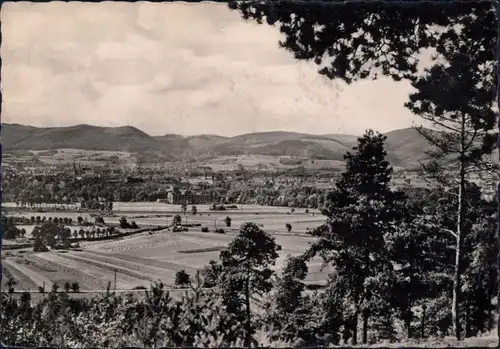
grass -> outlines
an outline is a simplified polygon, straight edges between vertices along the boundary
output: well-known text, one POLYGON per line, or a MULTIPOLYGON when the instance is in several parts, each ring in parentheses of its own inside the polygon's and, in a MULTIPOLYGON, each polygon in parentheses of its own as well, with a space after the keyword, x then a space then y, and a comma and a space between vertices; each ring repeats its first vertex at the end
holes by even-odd
POLYGON ((78 253, 79 256, 82 256, 88 259, 91 259, 109 264, 113 266, 117 265, 123 268, 127 268, 129 270, 141 273, 141 275, 145 276, 149 276, 149 279, 154 280, 162 279, 163 280, 169 280, 173 279, 175 269, 171 269, 152 265, 146 261, 145 263, 137 262, 139 261, 130 260, 129 256, 106 255, 95 251, 87 251, 78 253))
MULTIPOLYGON (((250 155, 218 156, 206 161, 200 160, 196 162, 201 166, 206 166, 210 167, 215 171, 229 171, 238 169, 238 165, 242 165, 246 168, 253 169, 264 168, 268 170, 276 170, 291 169, 299 166, 295 164, 287 164, 286 161, 291 158, 287 156, 261 155, 254 154, 250 155), (281 158, 285 160, 280 162, 281 158)), ((300 162, 300 166, 304 166, 307 169, 321 169, 326 168, 337 169, 341 169, 345 166, 342 161, 334 160, 316 160, 312 161, 304 158, 300 162)))
POLYGON ((28 279, 30 279, 33 284, 38 286, 42 286, 44 285, 50 289, 53 283, 47 276, 42 273, 37 271, 25 264, 18 263, 17 261, 11 260, 4 260, 1 264, 5 263, 12 271, 12 269, 16 270, 20 273, 24 274, 28 279))
POLYGON ((62 258, 70 260, 87 265, 95 266, 100 268, 107 269, 112 275, 115 271, 118 273, 140 280, 153 281, 154 279, 150 277, 143 273, 137 272, 129 268, 118 263, 114 263, 114 261, 110 261, 96 260, 96 258, 91 257, 82 256, 78 254, 59 254, 62 258))
POLYGON ((43 266, 48 266, 57 271, 54 273, 49 273, 45 274, 48 278, 56 279, 58 275, 67 274, 69 278, 73 280, 73 282, 78 282, 81 289, 103 289, 107 286, 107 281, 101 277, 93 275, 87 272, 88 268, 81 264, 75 268, 59 261, 58 259, 54 259, 46 254, 42 254, 38 255, 31 255, 26 258, 36 264, 34 265, 43 266))

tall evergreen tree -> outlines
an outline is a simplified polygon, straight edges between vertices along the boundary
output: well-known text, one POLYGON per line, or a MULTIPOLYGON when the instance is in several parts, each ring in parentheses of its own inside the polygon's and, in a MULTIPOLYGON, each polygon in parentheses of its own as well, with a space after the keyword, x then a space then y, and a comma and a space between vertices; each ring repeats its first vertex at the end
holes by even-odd
POLYGON ((358 319, 363 315, 363 342, 367 342, 368 322, 373 304, 382 302, 386 292, 378 288, 382 285, 383 274, 391 274, 392 266, 386 252, 385 235, 394 230, 397 223, 402 217, 402 204, 405 196, 401 193, 391 190, 390 183, 392 170, 385 158, 384 141, 386 137, 369 129, 363 137, 359 138, 355 154, 347 153, 344 157, 346 161, 346 169, 333 191, 329 193, 323 213, 327 218, 327 224, 311 233, 318 238, 309 255, 319 253, 327 263, 331 263, 335 270, 335 283, 346 289, 345 296, 353 308, 346 325, 345 338, 352 337, 352 344, 357 344, 358 319))
MULTIPOLYGON (((428 301, 441 295, 446 288, 451 286, 451 273, 450 264, 453 257, 448 249, 454 238, 436 226, 427 224, 428 220, 424 218, 437 206, 442 193, 425 189, 418 190, 414 189, 406 192, 409 198, 406 203, 404 220, 399 224, 397 228, 386 236, 386 241, 388 254, 394 266, 393 283, 391 298, 391 303, 398 317, 403 320, 407 338, 414 338, 419 336, 413 323, 417 318, 415 308, 423 309, 428 301)), ((420 318, 420 327, 425 319, 420 318)))
POLYGON ((474 336, 492 330, 494 320, 492 299, 496 296, 498 271, 496 264, 496 257, 498 250, 496 233, 497 225, 497 201, 482 198, 478 185, 469 184, 469 202, 474 210, 467 217, 471 226, 469 235, 464 242, 465 258, 464 262, 463 283, 461 288, 463 295, 462 309, 464 309, 464 337, 474 336))
POLYGON ((251 299, 253 295, 261 296, 268 292, 272 289, 271 277, 273 276, 274 272, 270 267, 274 265, 281 247, 275 243, 275 239, 262 230, 254 223, 246 223, 241 226, 239 234, 228 246, 225 250, 221 251, 220 256, 223 272, 220 280, 225 298, 226 304, 231 311, 241 316, 245 324, 245 346, 251 346, 253 332, 251 306, 251 299))
POLYGON ((308 269, 305 259, 301 256, 297 256, 293 257, 289 256, 278 280, 272 302, 274 306, 270 311, 271 315, 268 321, 276 331, 279 328, 280 338, 289 341, 294 341, 301 340, 310 345, 315 343, 313 329, 308 325, 311 314, 315 310, 310 308, 307 296, 304 294, 305 288, 304 281, 307 275, 308 269))
POLYGON ((278 289, 276 299, 277 307, 284 313, 291 313, 297 309, 301 304, 301 300, 305 286, 303 282, 307 276, 308 268, 304 258, 300 257, 293 257, 289 256, 286 262, 278 285, 278 289))
POLYGON ((445 188, 457 192, 456 218, 454 232, 456 236, 455 265, 453 292, 452 314, 454 333, 457 339, 461 338, 460 312, 461 292, 461 274, 463 270, 465 240, 470 231, 465 224, 468 208, 468 202, 466 186, 472 175, 477 176, 491 171, 488 158, 495 146, 496 134, 492 133, 496 119, 496 114, 493 110, 495 81, 491 77, 494 73, 494 64, 478 65, 477 61, 481 56, 473 53, 480 51, 479 44, 473 40, 471 35, 460 35, 454 31, 449 31, 439 42, 437 50, 446 55, 446 62, 439 63, 428 69, 423 76, 413 79, 412 85, 419 91, 410 96, 410 102, 406 104, 409 109, 434 125, 433 131, 419 126, 417 131, 434 146, 429 153, 431 161, 422 165, 423 174, 445 188), (477 71, 471 70, 479 66, 477 71))

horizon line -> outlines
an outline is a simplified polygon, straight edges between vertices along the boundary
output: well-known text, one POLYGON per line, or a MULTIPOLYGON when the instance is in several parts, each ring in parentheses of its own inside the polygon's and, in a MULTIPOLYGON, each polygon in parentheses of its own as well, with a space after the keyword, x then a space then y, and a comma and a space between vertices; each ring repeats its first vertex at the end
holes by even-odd
MULTIPOLYGON (((1 122, 1 125, 15 125, 40 129, 53 129, 70 128, 80 126, 86 126, 100 128, 110 128, 114 129, 121 128, 133 128, 151 137, 178 136, 184 137, 211 136, 225 138, 232 138, 247 135, 267 133, 291 133, 315 136, 342 135, 360 137, 364 134, 337 133, 331 132, 333 133, 316 134, 297 131, 276 130, 262 131, 249 132, 228 136, 206 133, 208 134, 193 134, 171 133, 167 133, 155 135, 148 133, 136 126, 130 125, 110 126, 87 124, 81 124, 83 123, 61 126, 37 126, 13 122, 1 122)), ((374 131, 383 134, 401 130, 405 130, 414 128, 419 126, 410 125, 407 127, 393 129, 385 132, 381 132, 374 129, 374 131)))

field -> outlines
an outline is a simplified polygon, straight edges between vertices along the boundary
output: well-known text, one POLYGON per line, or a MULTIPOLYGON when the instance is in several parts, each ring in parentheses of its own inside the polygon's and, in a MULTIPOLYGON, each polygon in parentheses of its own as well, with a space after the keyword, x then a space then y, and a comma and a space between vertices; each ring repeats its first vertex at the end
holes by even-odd
POLYGON ((110 162, 131 162, 132 154, 128 152, 109 151, 99 150, 87 150, 66 148, 68 149, 36 150, 28 150, 23 152, 14 150, 7 153, 15 156, 11 157, 7 156, 6 161, 7 163, 14 159, 17 161, 31 161, 35 155, 41 163, 48 165, 69 164, 76 162, 81 165, 106 165, 110 162))
MULTIPOLYGON (((268 232, 285 232, 287 222, 292 225, 292 233, 305 233, 307 229, 311 229, 321 224, 324 220, 318 210, 310 209, 309 213, 305 213, 305 209, 297 209, 292 213, 289 207, 276 207, 253 205, 238 205, 238 209, 223 211, 210 211, 210 205, 196 205, 198 211, 197 215, 192 215, 189 205, 186 215, 182 214, 180 205, 145 202, 136 202, 132 203, 116 202, 113 207, 113 215, 108 215, 104 217, 106 224, 118 224, 121 217, 125 216, 128 221, 135 221, 140 227, 163 226, 171 223, 173 215, 180 214, 184 223, 195 224, 201 224, 210 228, 218 228, 225 227, 224 219, 228 216, 232 218, 232 228, 238 228, 242 223, 251 221, 262 226, 268 232)), ((8 216, 27 217, 37 216, 71 218, 75 223, 79 215, 90 222, 94 221, 88 213, 82 212, 49 211, 50 205, 45 212, 11 210, 8 216)), ((18 228, 25 228, 29 235, 34 226, 23 226, 18 228)), ((16 207, 11 203, 3 203, 3 207, 16 207)), ((73 225, 72 229, 77 228, 73 225)))
POLYGON ((296 168, 298 166, 302 166, 308 169, 339 169, 343 169, 345 165, 343 161, 333 160, 309 160, 305 158, 298 159, 287 156, 281 156, 263 155, 251 154, 249 155, 221 156, 215 157, 207 161, 201 160, 197 162, 201 166, 207 166, 211 168, 215 171, 229 171, 237 169, 239 165, 241 165, 250 170, 279 170, 296 168))
MULTIPOLYGON (((325 218, 318 214, 299 212, 290 213, 288 208, 273 208, 258 206, 246 206, 237 211, 213 212, 208 210, 208 206, 199 205, 199 212, 196 216, 189 213, 181 215, 184 223, 200 224, 211 231, 203 233, 200 226, 189 228, 189 232, 174 232, 167 230, 140 233, 129 237, 101 242, 81 242, 81 251, 54 251, 43 253, 35 253, 25 250, 5 253, 3 262, 4 274, 11 275, 18 281, 15 290, 36 290, 43 285, 48 292, 55 282, 60 288, 66 283, 78 282, 83 292, 96 292, 104 290, 110 281, 119 290, 131 289, 140 286, 148 287, 153 281, 161 281, 168 285, 173 285, 176 271, 184 270, 191 274, 208 264, 210 260, 217 260, 221 249, 231 242, 236 235, 239 227, 245 222, 254 222, 276 238, 277 243, 283 247, 275 267, 278 273, 288 255, 296 255, 305 251, 313 239, 304 233, 322 224, 325 218), (231 227, 226 227, 224 220, 229 215, 232 219, 231 227), (224 228, 225 234, 214 233, 215 228, 224 228), (292 231, 288 232, 285 226, 289 222, 292 226, 292 231)), ((160 207, 179 211, 178 205, 150 204, 124 204, 118 205, 117 211, 138 212, 150 211, 148 215, 124 214, 129 221, 135 220, 140 227, 159 226, 171 221, 172 214, 161 214, 160 207)), ((321 260, 313 260, 309 266, 308 282, 320 282, 326 280, 328 270, 320 271, 321 260)), ((80 213, 45 212, 45 216, 69 216, 75 221, 80 213)), ((107 224, 117 224, 121 214, 111 217, 104 217, 107 224)), ((30 233, 34 226, 22 226, 30 233)), ((32 212, 16 214, 30 216, 32 212)), ((4 277, 3 284, 8 280, 4 277)))
MULTIPOLYGON (((113 202, 113 212, 117 213, 124 212, 131 213, 135 212, 140 213, 146 213, 149 215, 153 215, 159 213, 168 213, 179 212, 181 206, 178 204, 168 204, 156 202, 113 202)), ((243 205, 237 205, 237 209, 227 211, 228 214, 232 212, 249 213, 263 213, 274 214, 290 212, 291 208, 285 207, 281 207, 254 205, 245 204, 243 205)), ((51 212, 51 208, 62 205, 47 203, 49 204, 43 204, 42 208, 47 212, 36 213, 35 211, 27 212, 17 212, 17 214, 22 214, 23 216, 30 217, 34 215, 59 216, 63 217, 68 215, 74 217, 75 213, 71 212, 57 211, 51 212)), ((214 213, 208 209, 212 206, 207 204, 196 205, 199 213, 214 213)), ((17 208, 15 202, 2 202, 2 207, 14 209, 17 208)), ((79 206, 78 204, 69 204, 64 206, 70 210, 78 210, 79 206)), ((310 209, 311 214, 312 212, 319 213, 319 210, 310 209)), ((86 213, 82 213, 78 215, 84 217, 86 213)), ((304 212, 304 209, 297 209, 297 211, 304 212)), ((13 210, 13 214, 16 214, 16 210, 13 210)))
MULTIPOLYGON (((113 202, 113 212, 145 212, 150 214, 155 213, 179 213, 180 209, 180 204, 168 204, 153 202, 113 202)), ((231 215, 234 213, 241 213, 243 214, 252 213, 282 214, 286 214, 292 209, 287 207, 278 207, 255 205, 237 205, 238 208, 233 210, 229 210, 224 214, 231 215)), ((206 214, 214 214, 217 212, 210 211, 210 205, 206 204, 204 205, 196 205, 199 213, 206 214)), ((297 209, 298 212, 304 213, 304 209, 297 209)), ((311 213, 318 213, 318 210, 310 210, 311 213)), ((188 205, 188 210, 191 208, 188 205)), ((219 212, 223 214, 225 212, 219 212)))

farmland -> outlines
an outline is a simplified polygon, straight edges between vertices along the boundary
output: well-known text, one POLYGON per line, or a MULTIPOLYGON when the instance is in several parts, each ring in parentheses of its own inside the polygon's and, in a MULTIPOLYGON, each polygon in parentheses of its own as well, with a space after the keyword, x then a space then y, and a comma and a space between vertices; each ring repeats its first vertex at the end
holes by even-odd
MULTIPOLYGON (((48 292, 54 283, 61 287, 66 283, 78 282, 82 292, 94 292, 104 290, 110 281, 118 290, 148 287, 153 281, 161 281, 168 285, 173 285, 176 272, 183 270, 192 275, 213 260, 217 260, 221 249, 231 242, 236 235, 241 224, 251 221, 275 237, 282 250, 275 267, 278 271, 288 255, 296 255, 304 252, 313 239, 304 233, 322 224, 324 218, 316 213, 290 212, 289 208, 250 206, 235 211, 211 212, 208 206, 199 205, 197 215, 189 214, 181 215, 183 223, 196 224, 187 231, 174 232, 169 229, 140 233, 126 237, 103 241, 85 241, 80 243, 81 248, 77 250, 36 253, 26 250, 4 253, 3 267, 5 275, 11 275, 17 282, 14 288, 18 290, 36 290, 43 286, 48 292), (229 215, 232 220, 231 227, 227 227, 224 220, 229 215), (215 233, 216 228, 224 228, 225 234, 215 233), (201 232, 201 227, 209 228, 209 232, 201 232), (292 230, 288 232, 286 223, 292 225, 292 230)), ((171 222, 174 213, 179 213, 179 206, 150 203, 125 203, 116 205, 116 212, 112 215, 104 217, 107 225, 118 225, 121 217, 125 216, 129 221, 133 220, 142 228, 146 227, 163 226, 171 222), (173 214, 165 214, 169 209, 173 214)), ((320 260, 312 260, 310 264, 310 270, 307 281, 321 281, 326 279, 328 271, 320 271, 320 260)), ((76 218, 83 215, 91 222, 91 216, 80 213, 44 212, 45 216, 76 218)), ((32 212, 13 212, 12 215, 33 216, 32 212)), ((34 226, 23 225, 29 238, 34 226)), ((4 285, 8 278, 3 278, 4 285)))
MULTIPOLYGON (((150 216, 154 216, 158 214, 171 213, 178 213, 180 210, 180 205, 176 204, 168 204, 156 202, 113 202, 113 210, 114 214, 127 213, 131 214, 138 213, 146 214, 150 216)), ((12 202, 3 202, 1 208, 8 209, 11 215, 20 215, 29 217, 36 213, 41 214, 48 216, 66 216, 74 218, 75 213, 79 212, 77 204, 42 204, 40 213, 36 211, 26 211, 17 208, 16 203, 12 202), (57 207, 64 207, 65 211, 52 211, 51 209, 57 207)), ((267 206, 261 205, 243 204, 237 206, 237 209, 227 211, 227 213, 250 214, 269 214, 273 215, 280 214, 288 214, 292 209, 288 207, 267 206)), ((196 205, 199 213, 206 214, 214 214, 209 210, 212 205, 206 204, 196 205)), ((313 209, 309 209, 310 213, 319 213, 319 210, 313 209)), ((78 214, 84 216, 89 214, 82 212, 78 214)))

